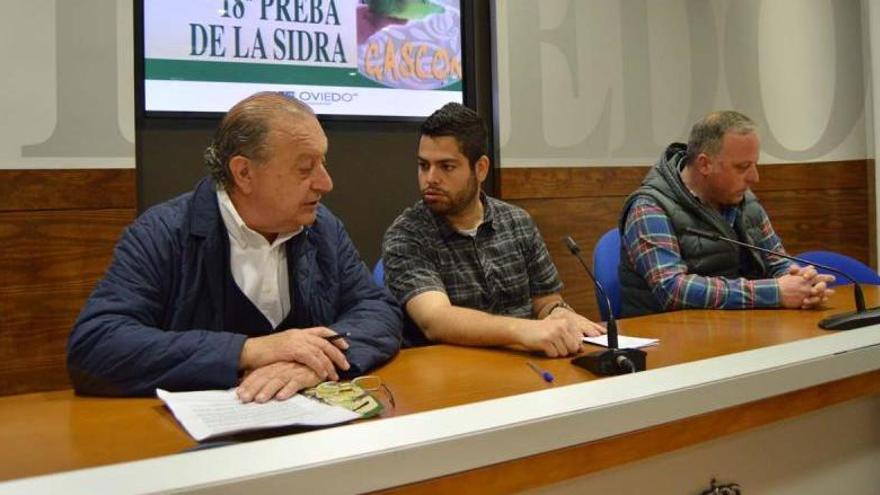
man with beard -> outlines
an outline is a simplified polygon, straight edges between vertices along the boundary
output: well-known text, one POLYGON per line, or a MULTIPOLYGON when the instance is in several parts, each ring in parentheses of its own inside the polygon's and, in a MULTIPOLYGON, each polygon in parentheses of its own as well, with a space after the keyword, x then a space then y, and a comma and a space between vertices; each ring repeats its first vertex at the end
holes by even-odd
POLYGON ((757 165, 761 145, 753 121, 733 110, 709 113, 693 126, 687 145, 680 143, 671 144, 645 178, 640 188, 626 200, 620 222, 622 250, 619 268, 622 297, 622 316, 633 316, 687 308, 708 308, 731 309, 778 307, 807 309, 819 305, 834 292, 826 285, 834 281, 834 276, 818 274, 812 266, 800 267, 786 259, 735 246, 720 240, 709 240, 687 233, 687 227, 703 230, 779 252, 785 251, 767 215, 750 188, 759 181, 757 165))
POLYGON ((204 157, 210 174, 191 192, 149 209, 124 231, 104 280, 99 282, 76 322, 68 343, 68 369, 76 392, 103 395, 154 395, 157 387, 173 390, 225 389, 235 386, 242 402, 289 398, 299 390, 322 382, 362 374, 390 359, 399 350, 402 321, 400 310, 388 292, 376 286, 340 221, 319 202, 334 186, 325 164, 328 140, 310 107, 284 94, 266 92, 253 95, 236 104, 223 118, 204 157))
POLYGON ((504 346, 516 349, 542 352, 551 357, 571 355, 580 351, 583 336, 600 335, 605 329, 573 311, 560 296, 562 285, 539 232, 529 215, 521 209, 488 196, 479 189, 489 170, 486 129, 482 120, 475 112, 459 104, 449 103, 434 113, 421 125, 418 152, 418 179, 422 199, 399 216, 385 234, 383 245, 386 283, 418 328, 409 325, 405 332, 405 344, 412 345, 439 342, 478 346, 504 346))

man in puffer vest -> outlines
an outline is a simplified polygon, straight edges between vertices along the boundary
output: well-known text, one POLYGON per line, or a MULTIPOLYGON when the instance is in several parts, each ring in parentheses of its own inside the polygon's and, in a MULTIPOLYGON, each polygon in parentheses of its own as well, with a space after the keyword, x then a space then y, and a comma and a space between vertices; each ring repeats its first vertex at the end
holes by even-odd
POLYGON ((637 189, 625 202, 619 225, 621 236, 621 256, 619 268, 622 301, 621 314, 626 317, 690 308, 742 309, 751 308, 812 308, 822 304, 834 291, 827 286, 835 277, 820 274, 811 266, 801 267, 786 259, 739 247, 723 241, 701 238, 687 232, 688 227, 707 231, 772 250, 785 251, 765 211, 749 188, 760 180, 757 165, 761 148, 754 122, 743 114, 733 111, 718 111, 707 115, 693 126, 687 145, 680 143, 670 144, 637 189))

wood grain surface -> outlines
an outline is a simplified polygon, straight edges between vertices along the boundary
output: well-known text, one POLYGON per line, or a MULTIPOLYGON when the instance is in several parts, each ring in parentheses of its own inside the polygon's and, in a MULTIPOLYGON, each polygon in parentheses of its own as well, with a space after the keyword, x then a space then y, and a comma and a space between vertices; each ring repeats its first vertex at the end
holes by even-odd
POLYGON ((109 170, 0 170, 0 395, 69 388, 65 362, 65 348, 68 334, 83 304, 110 261, 113 247, 123 230, 135 217, 134 169, 113 169, 109 170))

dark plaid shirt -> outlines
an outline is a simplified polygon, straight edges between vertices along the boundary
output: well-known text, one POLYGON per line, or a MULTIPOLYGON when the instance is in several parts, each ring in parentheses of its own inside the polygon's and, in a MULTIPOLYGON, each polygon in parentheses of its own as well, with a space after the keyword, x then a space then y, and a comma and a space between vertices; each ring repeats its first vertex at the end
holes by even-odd
POLYGON ((520 208, 481 194, 484 207, 484 220, 473 237, 456 231, 441 217, 435 214, 421 201, 404 211, 387 230, 383 243, 383 258, 386 284, 403 306, 417 294, 428 291, 445 291, 453 305, 480 310, 490 313, 518 317, 532 317, 532 297, 560 292, 562 284, 539 231, 528 214, 520 208))

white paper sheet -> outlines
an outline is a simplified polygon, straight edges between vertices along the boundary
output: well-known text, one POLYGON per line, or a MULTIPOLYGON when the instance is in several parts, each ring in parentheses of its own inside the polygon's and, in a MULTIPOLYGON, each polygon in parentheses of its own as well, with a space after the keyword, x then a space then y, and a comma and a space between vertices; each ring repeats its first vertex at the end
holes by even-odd
POLYGON ((285 401, 273 400, 262 404, 252 403, 242 404, 233 389, 190 392, 170 392, 157 388, 157 396, 166 404, 183 427, 195 440, 200 441, 213 436, 258 429, 296 425, 313 426, 337 424, 357 419, 360 415, 342 407, 328 405, 300 395, 296 395, 285 401))
MULTIPOLYGON (((622 335, 618 335, 618 348, 639 348, 659 344, 659 339, 651 338, 647 338, 631 337, 622 335)), ((605 347, 608 347, 607 338, 607 334, 595 337, 584 337, 582 341, 589 343, 605 347)))

